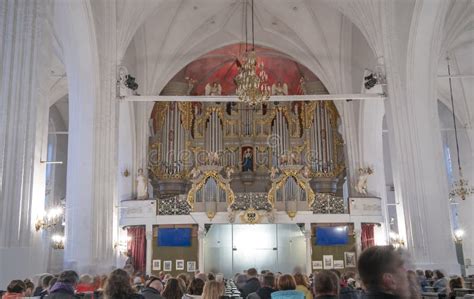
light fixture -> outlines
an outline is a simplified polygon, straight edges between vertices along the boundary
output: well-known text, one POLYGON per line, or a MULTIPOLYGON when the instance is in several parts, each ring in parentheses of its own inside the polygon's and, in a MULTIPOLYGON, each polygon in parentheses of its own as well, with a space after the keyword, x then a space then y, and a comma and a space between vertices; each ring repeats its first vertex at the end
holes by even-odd
POLYGON ((37 219, 35 226, 36 231, 39 231, 41 229, 51 229, 55 227, 56 225, 65 223, 64 222, 64 209, 63 205, 60 205, 53 207, 48 210, 44 213, 42 218, 37 219))
POLYGON ((245 9, 245 32, 246 38, 245 42, 246 46, 246 53, 243 55, 242 64, 237 75, 234 79, 237 86, 236 93, 240 101, 252 106, 268 101, 270 97, 270 86, 267 84, 268 76, 264 70, 264 65, 262 61, 259 65, 257 61, 257 56, 255 51, 254 34, 254 4, 252 0, 251 5, 252 18, 251 21, 252 45, 252 50, 248 52, 247 45, 247 9, 245 9))
POLYGON ((454 230, 454 238, 456 242, 462 242, 463 237, 465 233, 463 229, 457 228, 459 229, 454 230))
POLYGON ((454 106, 452 86, 449 58, 447 56, 448 77, 450 90, 450 94, 452 113, 454 128, 456 145, 457 157, 459 176, 459 180, 453 182, 451 191, 449 195, 451 200, 453 200, 458 197, 464 200, 469 196, 474 193, 474 189, 469 184, 468 180, 464 179, 463 177, 461 165, 458 137, 457 127, 454 106))
POLYGON ((56 234, 51 237, 52 244, 52 248, 57 249, 64 249, 65 239, 66 238, 62 235, 56 234))
POLYGON ((405 246, 405 242, 399 234, 395 232, 391 231, 390 230, 389 236, 390 240, 390 244, 396 248, 400 248, 405 246))

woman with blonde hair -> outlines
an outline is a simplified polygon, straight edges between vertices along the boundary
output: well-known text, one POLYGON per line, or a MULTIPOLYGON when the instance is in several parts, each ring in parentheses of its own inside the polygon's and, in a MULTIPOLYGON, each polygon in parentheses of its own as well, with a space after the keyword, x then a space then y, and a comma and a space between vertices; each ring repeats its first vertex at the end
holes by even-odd
POLYGON ((313 299, 313 297, 312 293, 309 288, 310 288, 309 279, 304 275, 300 273, 296 273, 293 277, 294 277, 296 284, 296 289, 294 289, 301 292, 305 295, 305 299, 313 299))
POLYGON ((214 280, 210 280, 205 283, 202 295, 202 299, 219 299, 224 293, 224 287, 223 283, 218 282, 214 280))
POLYGON ((301 292, 296 290, 296 284, 295 280, 292 275, 288 274, 283 274, 285 275, 281 275, 278 279, 277 286, 278 291, 271 293, 271 298, 274 299, 304 299, 305 295, 301 292))

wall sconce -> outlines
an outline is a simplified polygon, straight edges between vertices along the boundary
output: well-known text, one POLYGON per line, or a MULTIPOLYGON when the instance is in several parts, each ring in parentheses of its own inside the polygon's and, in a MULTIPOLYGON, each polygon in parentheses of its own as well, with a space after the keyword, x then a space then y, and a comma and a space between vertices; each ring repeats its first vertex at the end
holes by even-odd
POLYGON ((132 240, 131 236, 129 236, 127 235, 124 240, 123 238, 116 242, 113 247, 121 254, 126 254, 128 250, 128 243, 132 240))
POLYGON ((64 249, 65 237, 61 235, 57 234, 56 234, 51 237, 52 242, 52 245, 51 245, 53 249, 60 250, 64 249))
POLYGON ((37 219, 35 226, 36 231, 39 231, 41 229, 50 229, 54 227, 60 223, 63 224, 64 216, 64 209, 62 205, 54 207, 53 207, 49 209, 49 210, 45 212, 42 218, 37 219))
POLYGON ((456 243, 462 243, 463 237, 465 233, 463 229, 457 228, 459 229, 454 230, 454 239, 456 243))
POLYGON ((400 248, 405 246, 405 242, 398 233, 391 231, 389 234, 390 240, 390 244, 394 246, 396 248, 400 248))
POLYGON ((124 177, 128 177, 130 174, 129 170, 128 169, 127 167, 123 172, 122 174, 124 177))

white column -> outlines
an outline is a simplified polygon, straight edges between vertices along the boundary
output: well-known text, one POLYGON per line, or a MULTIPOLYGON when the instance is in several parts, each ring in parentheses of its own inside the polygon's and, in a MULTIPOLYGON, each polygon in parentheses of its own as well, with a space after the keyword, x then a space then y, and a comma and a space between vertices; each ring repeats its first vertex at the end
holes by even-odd
POLYGON ((204 272, 204 247, 205 229, 203 224, 199 224, 198 233, 198 268, 200 272, 204 272))
POLYGON ((151 224, 147 224, 146 227, 146 274, 151 276, 152 272, 152 266, 153 246, 153 227, 151 224))
POLYGON ((51 19, 49 3, 41 1, 0 1, 0 38, 1 42, 0 53, 0 270, 0 285, 5 286, 10 280, 45 271, 47 264, 47 250, 41 246, 41 233, 34 232, 34 223, 39 213, 44 209, 45 187, 45 165, 39 161, 47 156, 42 150, 47 139, 48 111, 47 94, 49 90, 48 71, 52 48, 48 23, 51 19))
POLYGON ((399 230, 406 239, 408 249, 417 267, 428 269, 442 268, 449 274, 459 273, 460 269, 457 262, 451 228, 448 194, 449 193, 445 168, 437 108, 436 80, 440 46, 445 15, 449 2, 438 0, 432 1, 417 2, 415 6, 406 55, 398 53, 399 48, 395 47, 389 38, 397 28, 391 28, 394 16, 386 14, 388 30, 384 35, 386 56, 388 92, 389 97, 386 103, 387 118, 396 198, 402 205, 403 212, 399 230), (399 59, 406 56, 406 60, 399 59))
POLYGON ((305 223, 305 231, 304 235, 306 244, 306 271, 307 275, 308 275, 312 273, 312 250, 311 235, 312 237, 311 223, 305 223))
POLYGON ((358 221, 354 221, 354 235, 356 247, 356 257, 358 258, 360 255, 362 251, 361 234, 362 231, 361 224, 360 220, 356 220, 358 221))

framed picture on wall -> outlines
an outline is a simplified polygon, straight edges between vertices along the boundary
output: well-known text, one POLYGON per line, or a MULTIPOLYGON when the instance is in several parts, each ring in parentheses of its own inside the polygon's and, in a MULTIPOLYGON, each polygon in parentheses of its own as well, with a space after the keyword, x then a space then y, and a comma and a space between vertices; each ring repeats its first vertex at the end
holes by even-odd
POLYGON ((184 260, 176 260, 176 270, 184 270, 184 260))
POLYGON ((196 262, 194 261, 188 261, 187 264, 187 272, 195 272, 196 270, 196 262))
POLYGON ((163 270, 166 271, 172 271, 172 261, 170 260, 166 261, 164 261, 163 266, 163 270))
POLYGON ((356 261, 355 252, 344 252, 344 255, 345 267, 356 267, 356 261))
POLYGON ((344 269, 344 261, 342 260, 334 260, 334 269, 344 269))
POLYGON ((333 259, 333 255, 323 255, 323 268, 326 269, 332 269, 334 268, 333 259))
POLYGON ((153 260, 152 263, 152 269, 153 271, 157 271, 161 270, 161 260, 153 260))
POLYGON ((323 261, 321 260, 315 260, 317 261, 312 261, 312 269, 323 269, 323 261))

